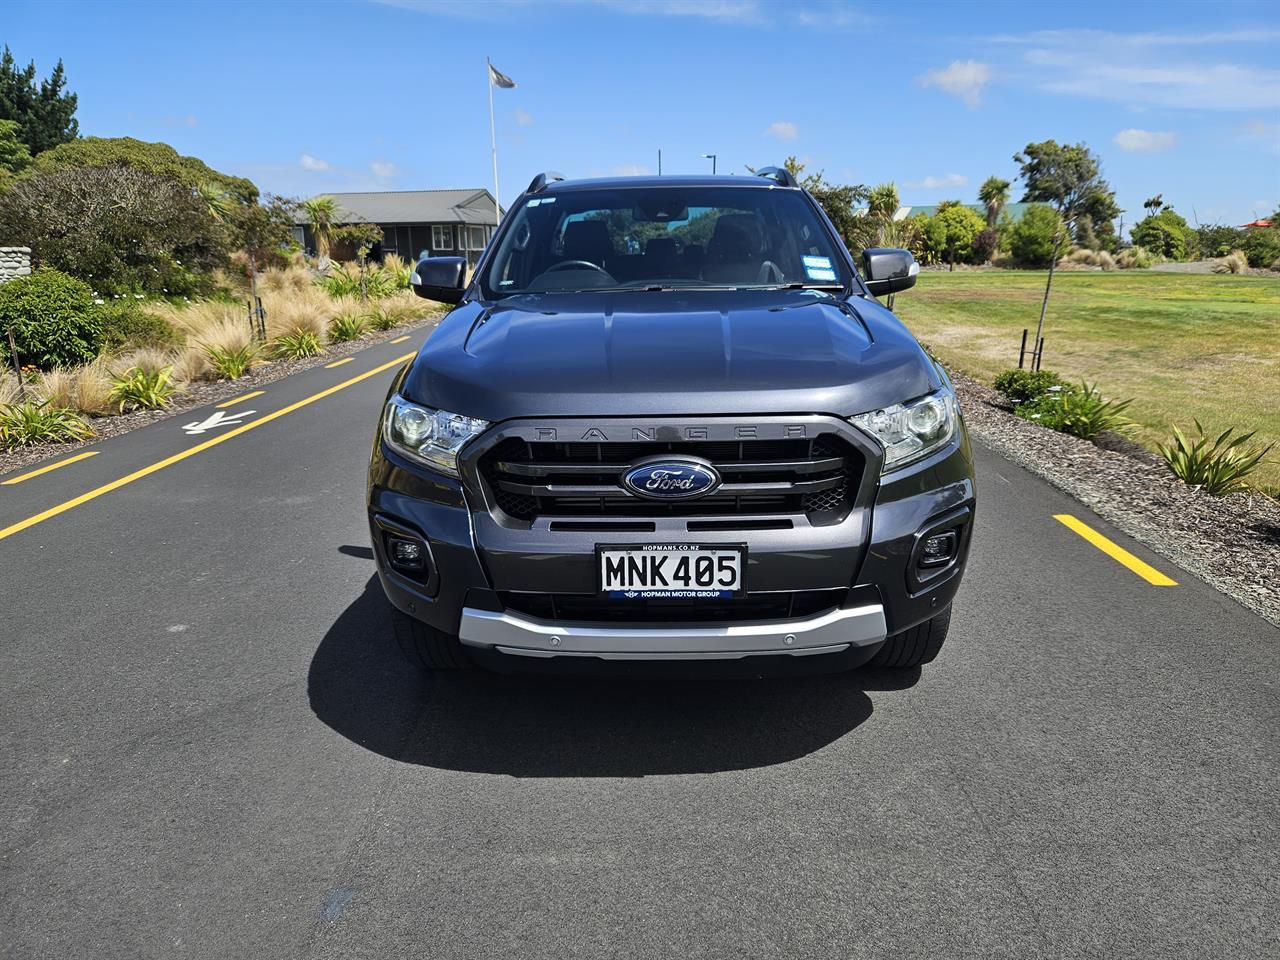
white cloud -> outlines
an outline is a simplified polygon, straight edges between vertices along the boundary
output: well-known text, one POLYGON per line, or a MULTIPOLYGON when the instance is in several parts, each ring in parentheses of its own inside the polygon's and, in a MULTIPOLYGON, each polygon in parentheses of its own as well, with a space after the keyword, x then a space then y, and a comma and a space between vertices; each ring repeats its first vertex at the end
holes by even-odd
POLYGON ((941 177, 933 176, 927 176, 921 180, 905 182, 905 186, 913 188, 930 189, 953 188, 965 186, 968 182, 967 177, 956 173, 948 173, 941 177))
POLYGON ((962 100, 968 107, 973 108, 979 104, 982 94, 990 79, 991 70, 988 64, 973 60, 956 60, 945 68, 930 70, 918 78, 921 85, 936 87, 962 100))
POLYGON ((1157 132, 1134 128, 1128 128, 1118 132, 1112 140, 1123 151, 1133 153, 1158 153, 1167 151, 1175 145, 1175 134, 1171 132, 1157 132))
POLYGON ((529 126, 534 124, 534 118, 522 109, 517 108, 513 113, 513 117, 517 126, 529 126))
POLYGON ((1280 30, 1263 29, 1199 34, 1147 33, 1127 34, 1086 30, 1045 31, 993 38, 994 42, 1024 47, 1021 60, 1035 72, 1031 80, 1038 81, 1040 89, 1079 98, 1113 101, 1131 108, 1151 106, 1222 111, 1269 110, 1280 107, 1280 70, 1245 62, 1225 49, 1214 51, 1215 60, 1204 59, 1206 46, 1239 47, 1280 38, 1280 30))
POLYGON ((780 140, 795 140, 798 136, 798 129, 796 123, 785 121, 779 121, 771 124, 764 132, 765 136, 774 138, 780 140))
POLYGON ((308 154, 304 153, 299 156, 299 165, 304 169, 312 171, 327 171, 331 169, 331 165, 327 162, 308 154))
POLYGON ((1035 31, 1025 34, 999 35, 988 38, 989 42, 1005 44, 1123 46, 1135 48, 1144 47, 1215 45, 1268 42, 1280 39, 1280 30, 1265 29, 1207 32, 1192 34, 1164 33, 1141 33, 1127 34, 1100 30, 1078 29, 1035 31))
POLYGON ((390 162, 374 161, 369 164, 369 168, 374 175, 381 178, 390 178, 395 176, 398 170, 395 164, 390 162))
POLYGON ((625 164, 615 166, 612 171, 615 176, 646 176, 652 173, 651 167, 641 164, 625 164))

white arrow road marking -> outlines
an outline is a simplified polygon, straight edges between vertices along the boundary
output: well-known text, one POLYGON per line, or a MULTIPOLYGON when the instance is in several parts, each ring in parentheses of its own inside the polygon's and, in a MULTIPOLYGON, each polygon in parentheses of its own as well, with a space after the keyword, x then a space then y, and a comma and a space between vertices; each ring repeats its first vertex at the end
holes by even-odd
POLYGON ((219 427, 241 423, 244 418, 255 414, 256 410, 248 410, 229 412, 218 410, 204 420, 186 424, 182 428, 187 435, 198 435, 219 427))

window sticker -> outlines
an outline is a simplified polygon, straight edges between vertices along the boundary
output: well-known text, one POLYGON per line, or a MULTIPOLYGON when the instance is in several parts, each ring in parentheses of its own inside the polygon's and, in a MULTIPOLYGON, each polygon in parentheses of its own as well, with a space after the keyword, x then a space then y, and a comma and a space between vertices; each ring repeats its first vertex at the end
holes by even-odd
POLYGON ((812 280, 823 281, 836 281, 837 276, 829 258, 820 256, 804 255, 802 260, 807 277, 812 280))

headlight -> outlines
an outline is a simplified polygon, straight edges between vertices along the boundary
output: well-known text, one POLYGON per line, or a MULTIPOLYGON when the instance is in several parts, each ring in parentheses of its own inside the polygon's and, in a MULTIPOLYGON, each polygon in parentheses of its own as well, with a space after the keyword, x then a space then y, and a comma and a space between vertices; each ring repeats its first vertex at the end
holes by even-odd
POLYGON ((386 442, 399 452, 452 476, 458 476, 457 453, 466 442, 486 430, 490 424, 486 421, 414 404, 395 394, 388 402, 384 417, 383 432, 386 442))
POLYGON ((851 417, 853 423, 874 436, 884 446, 885 454, 883 472, 888 472, 920 459, 947 443, 956 431, 956 409, 954 393, 945 389, 907 404, 899 404, 851 417))

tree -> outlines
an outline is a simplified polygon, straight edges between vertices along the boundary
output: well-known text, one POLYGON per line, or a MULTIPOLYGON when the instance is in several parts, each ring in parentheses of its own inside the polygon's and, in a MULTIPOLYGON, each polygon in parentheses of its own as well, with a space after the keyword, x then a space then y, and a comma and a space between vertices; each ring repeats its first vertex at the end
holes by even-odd
POLYGON ((1158 194, 1145 200, 1143 204, 1143 208, 1148 211, 1148 215, 1157 214, 1165 207, 1161 194, 1158 194))
POLYGON ((322 263, 328 259, 339 210, 337 202, 332 196, 318 196, 302 201, 301 208, 313 233, 317 256, 322 263))
POLYGON ((257 201, 258 189, 250 180, 218 172, 196 158, 181 155, 171 146, 162 142, 149 142, 127 137, 115 138, 84 137, 49 150, 34 158, 29 174, 46 173, 68 169, 127 166, 155 175, 175 180, 192 190, 199 190, 210 185, 224 191, 236 202, 248 204, 257 201))
POLYGON ((862 243, 860 219, 855 211, 858 204, 867 198, 869 190, 863 185, 834 185, 825 180, 823 171, 805 174, 806 165, 793 156, 789 156, 783 165, 819 203, 849 250, 854 253, 866 245, 862 243))
POLYGON ((988 228, 994 229, 999 219, 1000 214, 1009 201, 1011 182, 993 175, 988 177, 981 185, 978 192, 978 199, 986 206, 986 222, 988 228))
POLYGON ((1022 218, 1012 226, 1009 235, 1009 249, 1018 264, 1029 267, 1044 267, 1066 252, 1069 245, 1060 215, 1052 207, 1042 204, 1032 204, 1026 208, 1022 218))
POLYGON ((1131 231, 1131 239, 1133 243, 1153 253, 1175 261, 1185 260, 1190 253, 1198 252, 1199 246, 1197 234, 1172 207, 1161 205, 1156 212, 1136 224, 1131 231))
POLYGON ((1109 206, 1117 210, 1113 193, 1101 175, 1099 162, 1084 143, 1073 145, 1059 145, 1054 139, 1030 144, 1012 158, 1021 166, 1020 176, 1025 186, 1024 202, 1050 203, 1059 215, 1061 226, 1052 239, 1053 256, 1049 262, 1049 270, 1034 343, 1038 345, 1042 336, 1058 253, 1063 239, 1071 234, 1078 218, 1109 202, 1109 206))
POLYGON ((32 156, 75 139, 78 134, 78 122, 74 117, 77 104, 77 95, 65 90, 66 82, 63 64, 60 59, 50 77, 37 83, 34 61, 30 62, 25 69, 19 70, 7 44, 0 58, 0 119, 17 122, 20 138, 32 156))
POLYGON ((952 272, 958 257, 968 258, 972 255, 974 241, 986 226, 983 218, 970 208, 957 201, 944 201, 934 216, 930 218, 925 228, 926 237, 931 246, 949 263, 952 272))
POLYGON ((0 245, 30 245, 36 263, 54 267, 87 282, 101 295, 142 293, 180 295, 204 292, 210 285, 209 272, 226 262, 226 230, 212 218, 197 194, 178 182, 128 167, 64 169, 20 178, 0 198, 0 245))
POLYGON ((19 137, 19 126, 16 121, 8 120, 0 120, 0 170, 12 174, 19 174, 30 165, 31 157, 27 146, 19 137))

